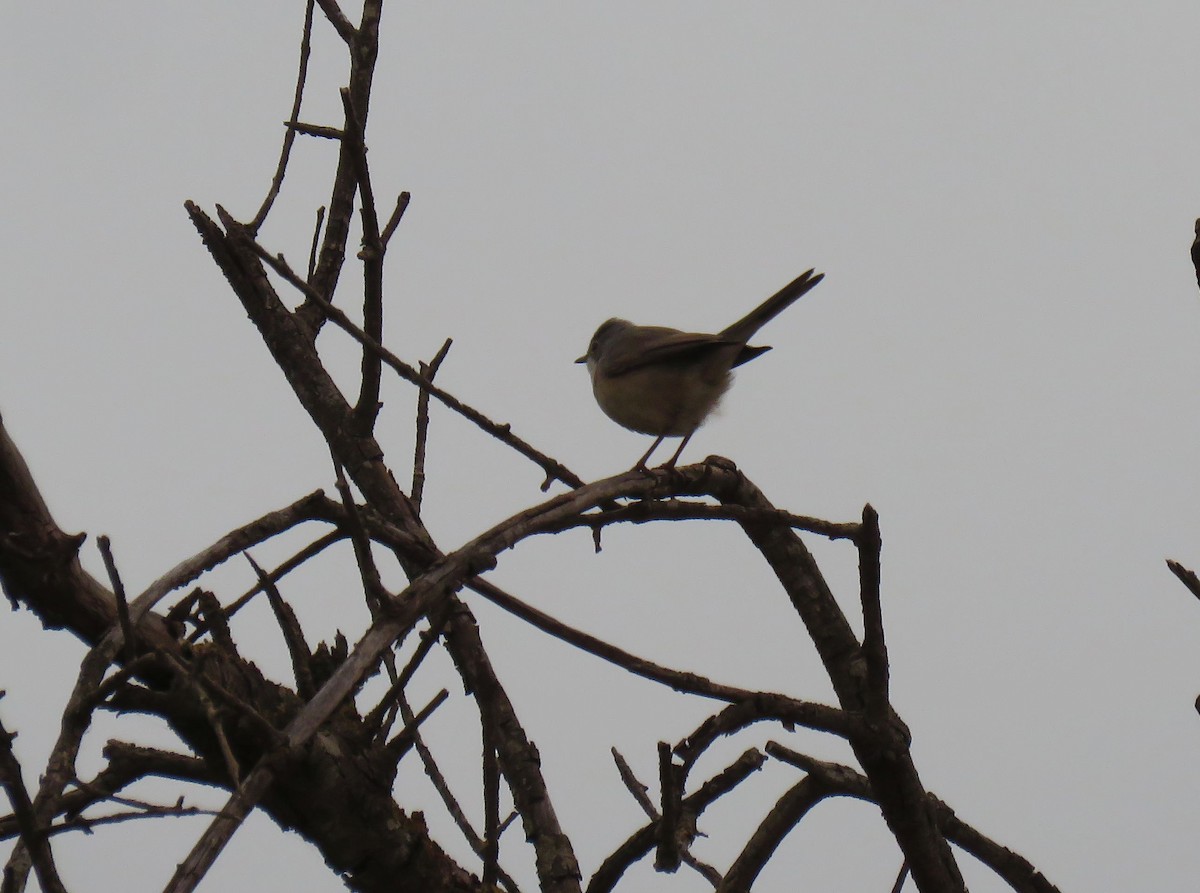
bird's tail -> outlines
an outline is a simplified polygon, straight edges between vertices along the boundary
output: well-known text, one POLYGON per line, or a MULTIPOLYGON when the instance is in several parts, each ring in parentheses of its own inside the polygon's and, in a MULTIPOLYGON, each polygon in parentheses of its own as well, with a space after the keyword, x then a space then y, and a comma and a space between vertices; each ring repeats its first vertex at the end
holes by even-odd
POLYGON ((824 274, 814 274, 814 270, 810 269, 764 302, 744 317, 723 330, 719 335, 732 341, 747 342, 765 324, 818 284, 823 279, 824 274))

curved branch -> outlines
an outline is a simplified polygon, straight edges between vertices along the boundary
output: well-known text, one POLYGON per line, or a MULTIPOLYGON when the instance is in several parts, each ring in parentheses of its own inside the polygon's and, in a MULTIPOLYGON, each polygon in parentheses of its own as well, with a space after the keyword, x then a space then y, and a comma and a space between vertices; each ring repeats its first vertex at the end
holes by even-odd
POLYGON ((132 620, 137 623, 155 604, 172 591, 183 586, 232 557, 255 545, 280 534, 306 521, 324 519, 325 494, 318 489, 288 506, 269 513, 230 532, 202 551, 181 562, 155 581, 130 604, 132 620))
MULTIPOLYGON (((940 828, 949 840, 990 868, 1018 893, 1060 893, 1057 887, 1051 883, 1024 858, 993 841, 959 819, 945 803, 932 794, 928 794, 927 798, 940 828)), ((770 741, 765 748, 769 755, 802 769, 818 780, 834 795, 851 797, 874 803, 878 802, 869 779, 850 767, 817 759, 791 750, 770 741)))
POLYGON ((749 690, 714 682, 698 674, 671 669, 646 660, 563 623, 538 609, 524 603, 487 581, 479 578, 467 582, 467 586, 493 603, 546 633, 637 675, 668 686, 677 691, 734 703, 730 710, 740 710, 754 716, 753 721, 772 719, 848 737, 853 724, 852 718, 839 709, 774 693, 749 690))
POLYGON ((778 845, 791 829, 803 819, 812 808, 832 793, 818 777, 811 775, 801 780, 784 794, 759 825, 716 889, 715 893, 748 893, 756 877, 774 853, 778 845))

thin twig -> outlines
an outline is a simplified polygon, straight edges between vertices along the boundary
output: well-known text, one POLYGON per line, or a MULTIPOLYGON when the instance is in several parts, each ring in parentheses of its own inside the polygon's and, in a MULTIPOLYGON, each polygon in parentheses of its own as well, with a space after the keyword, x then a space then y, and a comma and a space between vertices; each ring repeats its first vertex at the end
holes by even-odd
POLYGON ((788 732, 793 730, 793 725, 773 714, 766 705, 752 698, 736 703, 732 703, 717 713, 705 719, 696 730, 681 740, 673 749, 674 754, 680 758, 681 785, 685 786, 687 778, 695 764, 708 748, 720 738, 730 735, 750 725, 764 721, 779 721, 788 732))
MULTIPOLYGON (((608 893, 613 889, 629 866, 650 852, 657 842, 659 821, 652 820, 633 834, 604 860, 587 885, 587 893, 608 893)), ((751 748, 729 766, 707 781, 694 793, 682 799, 682 809, 692 823, 714 802, 737 787, 741 782, 760 769, 765 759, 761 753, 751 748)))
MULTIPOLYGON (((348 152, 357 176, 362 226, 362 247, 359 253, 363 271, 363 330, 378 343, 383 342, 383 271, 384 251, 370 176, 363 125, 354 106, 349 89, 341 88, 340 93, 345 119, 345 136, 342 149, 348 152)), ((364 346, 362 350, 360 391, 353 413, 354 423, 363 436, 372 433, 380 409, 381 361, 377 354, 364 346)))
POLYGON ((163 655, 165 659, 173 666, 181 681, 190 687, 216 738, 230 783, 236 787, 241 781, 241 769, 231 747, 218 711, 203 683, 193 669, 185 666, 171 656, 163 655))
MULTIPOLYGON (((415 726, 416 718, 402 691, 397 697, 401 715, 405 722, 406 727, 413 727, 412 743, 421 759, 426 775, 441 798, 450 816, 475 854, 482 857, 484 846, 484 840, 475 830, 455 797, 431 752, 415 726)), ((518 890, 516 882, 497 864, 497 875, 500 882, 504 887, 513 893, 518 890)))
POLYGON ((336 479, 336 488, 341 498, 347 525, 368 604, 372 617, 376 617, 386 593, 371 548, 371 544, 357 506, 341 465, 334 455, 333 460, 336 479))
MULTIPOLYGON (((285 133, 280 155, 267 195, 254 218, 248 226, 251 231, 257 233, 260 229, 280 192, 294 141, 296 132, 293 128, 287 127, 285 133)), ((294 123, 298 121, 302 100, 311 48, 311 38, 313 18, 314 0, 307 1, 300 48, 299 67, 291 112, 287 123, 294 123)))
POLYGON ((655 820, 659 819, 659 814, 648 794, 649 788, 636 777, 628 763, 614 746, 610 750, 617 768, 619 776, 629 792, 648 817, 655 820))
MULTIPOLYGON (((386 603, 388 596, 375 562, 369 537, 341 465, 331 450, 336 477, 336 487, 342 500, 342 504, 364 590, 364 596, 372 618, 376 618, 386 603)), ((387 672, 389 682, 394 685, 397 680, 394 652, 389 648, 381 656, 381 661, 387 672)))
MULTIPOLYGON (((412 735, 412 741, 421 759, 426 775, 441 798, 447 811, 474 852, 480 854, 483 848, 483 840, 475 830, 455 797, 431 752, 418 731, 412 735)), ((416 718, 404 694, 400 692, 397 699, 401 716, 407 726, 414 726, 416 718)))
POLYGON ((134 624, 170 592, 194 580, 200 575, 248 548, 309 520, 320 519, 319 508, 323 506, 326 498, 323 492, 318 490, 283 508, 269 513, 230 532, 202 551, 178 564, 153 583, 131 603, 131 619, 134 624))
POLYGON ((97 827, 141 819, 172 817, 207 816, 215 816, 219 814, 214 810, 196 806, 177 805, 167 806, 158 805, 144 809, 132 810, 91 817, 77 816, 63 821, 51 827, 47 833, 52 836, 75 830, 90 832, 97 827))
POLYGON ((312 656, 295 613, 285 601, 275 584, 247 551, 244 556, 253 569, 267 598, 280 629, 291 661, 298 694, 304 700, 309 700, 316 690, 310 664, 312 656))
MULTIPOLYGON (((412 486, 410 498, 415 511, 419 514, 422 502, 425 480, 425 461, 429 421, 429 392, 422 387, 418 392, 412 486)), ((447 338, 430 363, 420 363, 420 372, 429 382, 433 381, 452 344, 452 339, 447 338)))
POLYGON ((317 261, 323 222, 325 218, 325 207, 322 206, 317 209, 315 224, 310 246, 310 250, 307 268, 307 280, 311 281, 314 275, 317 261))
POLYGON ((571 627, 518 599, 485 580, 477 578, 467 582, 469 588, 538 629, 637 675, 668 686, 678 691, 733 703, 751 701, 761 709, 763 716, 845 736, 849 734, 855 723, 843 711, 828 706, 796 699, 784 695, 743 689, 714 682, 698 674, 671 669, 640 658, 602 640, 571 627))
MULTIPOLYGON (((638 780, 625 759, 614 747, 611 752, 623 783, 650 819, 656 821, 660 819, 660 814, 655 808, 648 795, 648 787, 638 780)), ((680 854, 683 863, 694 869, 716 886, 720 879, 720 873, 714 868, 695 858, 686 848, 680 854)), ((677 771, 680 792, 684 784, 682 775, 677 771)), ((683 819, 694 825, 694 816, 683 815, 683 819)), ((676 768, 682 771, 682 766, 676 768)))
POLYGON ((105 535, 99 535, 97 539, 97 544, 103 560, 116 600, 117 614, 124 641, 123 650, 127 659, 131 659, 135 652, 134 630, 131 621, 125 589, 120 577, 112 552, 110 538, 105 535))
MULTIPOLYGON (((332 545, 342 541, 348 537, 348 533, 340 529, 336 529, 325 534, 305 547, 267 574, 267 579, 274 584, 294 570, 332 545)), ((232 617, 237 613, 255 596, 265 590, 261 581, 223 609, 223 616, 227 619, 232 617)), ((196 642, 208 629, 208 622, 201 620, 196 622, 196 628, 188 637, 188 642, 196 642)))
POLYGON ((281 255, 272 255, 247 234, 246 243, 277 273, 300 291, 325 313, 326 317, 361 344, 376 352, 384 362, 405 380, 428 391, 432 396, 488 433, 538 465, 552 478, 562 481, 571 487, 580 487, 584 482, 559 462, 542 453, 511 432, 511 425, 494 422, 481 413, 431 383, 416 370, 367 334, 314 288, 295 274, 281 255))
POLYGON ((285 122, 285 127, 302 135, 340 142, 344 137, 344 131, 340 128, 324 125, 318 125, 298 121, 294 122, 285 122))
POLYGON ((373 738, 385 738, 391 729, 389 719, 393 707, 399 705, 399 696, 425 658, 442 634, 447 617, 447 609, 443 606, 435 616, 430 618, 430 627, 420 635, 418 644, 412 655, 378 703, 363 720, 363 726, 373 738))
POLYGON ((421 711, 414 715, 411 721, 407 721, 398 734, 384 746, 393 764, 398 763, 408 751, 412 748, 419 729, 448 698, 449 694, 448 689, 441 689, 427 704, 421 711))
POLYGON ((409 192, 405 191, 398 196, 397 201, 392 213, 384 227, 381 236, 381 243, 385 249, 398 226, 406 211, 410 202, 411 196, 409 192))
MULTIPOLYGON (((345 258, 358 182, 350 148, 344 139, 341 144, 328 209, 328 219, 316 269, 310 279, 317 293, 332 300, 345 258)), ((339 35, 347 45, 350 65, 349 92, 361 128, 366 131, 372 81, 378 54, 379 25, 382 0, 364 0, 359 28, 352 26, 334 0, 317 0, 322 10, 339 35)), ((296 312, 303 326, 315 336, 322 326, 323 312, 307 299, 296 312)))

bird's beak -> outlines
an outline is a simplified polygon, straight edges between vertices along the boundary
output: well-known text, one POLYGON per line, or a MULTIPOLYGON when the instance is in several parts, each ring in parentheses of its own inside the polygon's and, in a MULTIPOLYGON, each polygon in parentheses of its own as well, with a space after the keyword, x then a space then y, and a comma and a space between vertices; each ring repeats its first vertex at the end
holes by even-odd
POLYGON ((574 363, 578 364, 582 364, 587 362, 587 357, 588 356, 584 355, 574 361, 574 363))

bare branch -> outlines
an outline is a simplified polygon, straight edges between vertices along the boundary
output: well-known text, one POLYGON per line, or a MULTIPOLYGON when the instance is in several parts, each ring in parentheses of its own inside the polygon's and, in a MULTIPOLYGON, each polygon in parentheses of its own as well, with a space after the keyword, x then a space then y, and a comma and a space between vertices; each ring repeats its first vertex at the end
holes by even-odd
MULTIPOLYGON (((352 150, 343 139, 328 208, 328 219, 316 269, 311 279, 316 292, 323 297, 332 299, 344 260, 358 182, 352 150)), ((368 119, 371 89, 378 52, 378 34, 381 0, 365 0, 359 28, 354 28, 345 17, 334 0, 317 0, 323 12, 348 47, 350 64, 349 95, 359 125, 365 133, 368 119)), ((324 310, 307 300, 297 312, 303 326, 315 337, 325 316, 324 310)))
MULTIPOLYGON (((939 826, 949 840, 989 867, 1011 887, 1019 893, 1060 893, 1057 887, 1052 884, 1025 859, 991 840, 960 820, 946 804, 931 793, 927 797, 939 826)), ((791 750, 771 741, 766 747, 768 754, 805 770, 831 793, 877 803, 878 799, 868 778, 850 767, 820 760, 791 750)))
POLYGON ((492 741, 489 727, 486 722, 482 722, 481 744, 482 748, 482 777, 484 820, 484 833, 481 853, 483 864, 481 876, 485 889, 495 885, 498 871, 499 839, 499 812, 500 776, 496 748, 492 741))
POLYGON ((404 215, 410 202, 411 196, 409 192, 405 191, 398 196, 396 204, 390 217, 385 226, 381 235, 381 243, 385 249, 404 215))
POLYGON ((559 532, 576 528, 591 528, 595 530, 617 523, 629 523, 640 524, 654 521, 713 520, 728 520, 740 522, 780 523, 797 530, 818 534, 831 540, 854 539, 860 535, 861 525, 857 523, 833 522, 774 509, 770 510, 731 505, 697 502, 673 497, 663 500, 642 500, 564 520, 563 526, 548 532, 559 532))
POLYGON ((405 666, 391 683, 388 690, 377 704, 363 720, 363 726, 372 737, 381 738, 387 735, 391 724, 393 707, 401 708, 403 704, 402 694, 412 677, 441 635, 447 618, 448 607, 443 607, 431 618, 429 628, 420 635, 417 647, 405 666))
POLYGON ((795 785, 781 797, 759 825, 716 889, 716 893, 748 893, 755 879, 784 837, 813 807, 831 793, 815 776, 808 776, 795 785))
MULTIPOLYGON (((48 828, 52 818, 58 811, 65 786, 77 775, 75 766, 82 739, 91 722, 92 714, 96 702, 95 697, 107 669, 115 657, 120 646, 120 638, 109 634, 101 643, 89 650, 82 661, 75 686, 64 710, 60 731, 41 779, 38 792, 32 803, 34 825, 41 829, 48 828)), ((20 854, 15 852, 5 872, 15 885, 14 890, 23 888, 27 874, 27 865, 15 863, 20 854)))
POLYGON ((889 668, 880 597, 880 556, 882 547, 878 513, 868 504, 863 508, 861 530, 855 541, 859 554, 860 595, 864 621, 863 653, 866 660, 868 707, 877 714, 876 722, 884 717, 888 700, 889 668))
POLYGON ((780 694, 748 690, 713 682, 698 674, 666 668, 628 653, 617 647, 571 627, 535 608, 524 603, 485 580, 475 579, 468 582, 468 587, 538 629, 635 674, 668 686, 678 691, 738 704, 745 702, 762 719, 770 718, 844 736, 849 734, 853 723, 850 717, 836 708, 796 699, 780 694))
POLYGON ((335 455, 333 459, 336 478, 336 487, 341 498, 346 520, 346 526, 350 534, 359 571, 363 584, 368 607, 374 618, 387 594, 383 584, 371 550, 371 544, 341 465, 335 455))
POLYGON ((659 815, 648 795, 648 786, 638 780, 624 757, 614 747, 610 749, 620 777, 627 789, 649 818, 657 820, 659 815))
POLYGON ((218 711, 209 696, 205 686, 194 671, 170 656, 163 657, 173 666, 180 680, 191 689, 209 724, 218 744, 230 782, 235 786, 240 783, 242 773, 229 741, 218 711))
MULTIPOLYGON (((965 893, 965 884, 952 853, 929 808, 926 793, 912 759, 909 731, 888 702, 873 706, 860 645, 808 549, 794 532, 777 524, 741 522, 743 530, 770 565, 809 632, 843 709, 854 715, 866 714, 866 719, 848 739, 876 793, 879 807, 907 862, 919 888, 928 893, 965 893)), ((715 475, 707 489, 722 502, 770 510, 774 507, 743 475, 715 475)), ((716 462, 706 464, 712 474, 716 462)))
MULTIPOLYGON (((288 312, 273 290, 249 234, 218 205, 217 209, 224 231, 191 202, 187 209, 209 249, 278 362, 296 394, 365 498, 383 517, 414 538, 411 546, 398 554, 405 572, 423 582, 406 590, 401 607, 416 606, 422 614, 433 607, 437 598, 448 598, 453 605, 447 646, 468 689, 475 694, 485 720, 495 728, 500 763, 532 846, 540 882, 547 891, 567 893, 578 889, 578 867, 571 844, 558 822, 534 748, 524 733, 511 703, 492 668, 471 615, 450 593, 495 563, 493 551, 509 547, 502 539, 477 541, 443 559, 383 460, 381 445, 349 424, 349 406, 315 350, 309 329, 299 313, 288 312), (425 589, 432 584, 437 594, 425 589)), ((368 656, 377 659, 393 640, 383 638, 380 623, 391 623, 392 616, 379 619, 368 634, 372 646, 352 654, 330 679, 368 656)), ((215 831, 196 851, 184 871, 214 857, 223 842, 215 831)), ((353 689, 361 677, 355 675, 346 680, 353 689)), ((308 706, 322 701, 320 692, 308 706)), ((361 108, 357 95, 354 108, 361 108)))
POLYGON ((311 240, 310 249, 307 267, 307 281, 311 281, 315 273, 315 269, 317 261, 321 234, 325 216, 325 209, 322 205, 317 211, 313 234, 311 240))
MULTIPOLYGON (((348 152, 355 171, 361 200, 362 246, 358 256, 362 263, 364 281, 363 298, 363 330, 377 342, 383 343, 383 271, 384 249, 381 238, 369 168, 362 121, 358 117, 348 88, 343 88, 340 93, 345 119, 345 136, 342 149, 348 152)), ((354 423, 364 435, 373 431, 380 407, 381 361, 374 352, 364 346, 362 353, 360 393, 353 412, 354 423)))
MULTIPOLYGON (((418 392, 413 469, 413 478, 410 498, 419 515, 423 498, 425 478, 425 460, 429 421, 429 392, 422 387, 418 392)), ((432 383, 452 344, 452 340, 448 337, 429 364, 420 363, 420 374, 432 383)))
POLYGON ((170 591, 190 583, 200 575, 250 547, 266 540, 309 520, 321 519, 320 509, 324 506, 325 494, 318 490, 283 508, 269 513, 230 532, 202 551, 181 562, 153 583, 135 599, 131 606, 132 621, 136 622, 170 591))
MULTIPOLYGON (((610 893, 629 866, 650 852, 658 841, 658 820, 653 820, 630 837, 605 859, 588 884, 586 893, 610 893)), ((720 773, 707 781, 694 793, 684 798, 682 802, 682 809, 692 823, 715 801, 729 792, 760 768, 765 758, 757 750, 751 749, 720 773)))
MULTIPOLYGON (((109 760, 108 765, 90 781, 72 780, 73 789, 65 791, 59 799, 54 814, 69 820, 97 802, 109 800, 123 802, 115 794, 131 783, 146 776, 155 775, 208 785, 218 785, 218 779, 204 761, 191 757, 114 741, 104 747, 104 754, 109 760)), ((0 839, 6 839, 16 835, 18 830, 14 817, 0 817, 0 839)), ((55 824, 48 833, 55 833, 60 826, 55 824)))
MULTIPOLYGON (((294 141, 296 131, 291 127, 286 127, 279 159, 267 195, 249 226, 251 231, 257 233, 264 222, 280 192, 294 141)), ((311 50, 311 38, 313 18, 314 0, 307 0, 300 48, 299 65, 292 107, 287 124, 294 124, 298 121, 302 100, 311 50)))
POLYGON ((123 649, 127 659, 132 658, 135 652, 134 630, 131 621, 125 590, 111 550, 111 544, 109 538, 105 535, 100 535, 97 539, 97 544, 103 560, 116 600, 118 620, 124 641, 123 649))
POLYGON ((990 868, 1018 893, 1060 893, 1059 889, 1053 884, 1027 860, 1018 854, 992 840, 960 820, 946 804, 933 797, 935 813, 940 826, 951 841, 990 868))
POLYGON ((483 414, 439 388, 361 329, 342 311, 329 302, 318 290, 296 275, 281 255, 271 255, 255 241, 248 239, 249 246, 278 274, 305 294, 307 299, 324 312, 327 319, 335 324, 361 344, 375 352, 386 364, 407 381, 427 391, 446 406, 540 466, 548 475, 573 487, 582 486, 583 481, 560 463, 537 450, 525 441, 512 434, 510 424, 493 422, 483 414))
MULTIPOLYGON (((455 797, 431 752, 420 735, 419 724, 402 692, 397 697, 401 714, 407 729, 411 729, 411 740, 418 752, 427 776, 442 800, 450 816, 475 854, 483 858, 485 841, 475 830, 455 797)), ((496 869, 497 879, 511 893, 518 893, 519 889, 513 879, 497 864, 496 869)), ((497 839, 514 816, 510 817, 497 831, 497 839)))
POLYGON ((356 31, 337 4, 335 0, 317 0, 324 14, 339 35, 348 45, 352 45, 357 35, 356 31))
POLYGON ((385 749, 394 762, 398 762, 412 747, 420 727, 447 699, 449 695, 447 689, 442 689, 427 705, 410 720, 406 720, 405 726, 401 730, 392 740, 388 742, 385 749))
POLYGON ((1181 581, 1194 596, 1200 599, 1200 578, 1192 571, 1188 569, 1176 561, 1168 559, 1166 563, 1171 572, 1181 581))
POLYGON ((679 838, 682 791, 681 789, 679 767, 675 764, 669 743, 659 741, 658 747, 661 817, 659 824, 658 842, 655 863, 656 870, 669 873, 677 870, 681 862, 681 847, 679 838))
MULTIPOLYGON (((343 129, 326 125, 320 125, 297 121, 295 122, 285 122, 285 126, 291 131, 307 136, 341 142, 345 135, 343 129)), ((318 213, 323 217, 325 210, 322 205, 318 213)))
POLYGON ((266 594, 273 613, 280 628, 288 651, 299 696, 304 700, 310 699, 316 690, 310 665, 312 654, 307 644, 295 613, 282 597, 273 580, 262 569, 247 550, 244 556, 253 569, 259 580, 259 585, 266 594))
MULTIPOLYGON (((155 776, 215 787, 220 786, 224 781, 216 770, 203 760, 189 755, 111 739, 104 747, 103 754, 108 761, 108 767, 90 783, 92 788, 116 791, 132 781, 144 776, 155 776)), ((63 813, 69 815, 82 809, 69 804, 63 813)))
MULTIPOLYGON (((449 560, 404 590, 403 597, 395 599, 394 609, 379 617, 345 661, 288 725, 284 732, 290 750, 303 745, 355 689, 359 682, 393 641, 405 634, 443 591, 447 579, 459 568, 449 560)), ((270 759, 261 761, 249 774, 205 834, 197 843, 179 868, 166 889, 167 893, 185 893, 194 889, 235 831, 269 786, 274 774, 270 759)))
MULTIPOLYGON (((298 552, 267 575, 267 579, 272 583, 276 583, 289 573, 330 546, 347 538, 348 534, 340 529, 325 534, 298 552)), ((223 610, 223 616, 227 619, 234 616, 242 608, 257 594, 265 591, 262 581, 254 586, 223 610)), ((198 621, 195 629, 188 637, 188 642, 196 642, 208 629, 208 622, 198 621)))
POLYGON ((180 803, 170 805, 149 804, 139 808, 97 816, 76 816, 53 826, 48 833, 53 836, 76 830, 91 833, 95 828, 134 820, 198 816, 217 816, 214 810, 196 806, 187 806, 180 803))
MULTIPOLYGON (((12 749, 11 742, 16 735, 8 732, 0 721, 0 784, 5 790, 12 807, 20 833, 21 842, 28 853, 42 889, 51 893, 67 893, 58 874, 49 842, 46 825, 39 820, 23 779, 21 766, 12 749)), ((12 861, 5 871, 4 890, 8 890, 15 873, 12 861)), ((14 850, 13 857, 19 853, 14 850)))
POLYGON ((415 724, 416 718, 402 691, 397 698, 401 716, 407 727, 413 727, 412 741, 421 759, 426 775, 439 795, 450 816, 474 852, 480 856, 483 851, 483 838, 477 833, 451 790, 432 753, 428 748, 415 724))

